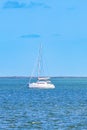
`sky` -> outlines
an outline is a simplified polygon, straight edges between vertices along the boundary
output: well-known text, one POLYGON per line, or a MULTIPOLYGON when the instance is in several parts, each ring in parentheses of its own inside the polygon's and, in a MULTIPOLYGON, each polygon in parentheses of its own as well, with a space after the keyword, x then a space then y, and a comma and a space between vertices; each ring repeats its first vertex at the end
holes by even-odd
POLYGON ((44 59, 48 67, 47 67, 49 72, 48 76, 87 76, 87 0, 19 0, 0 0, 0 76, 30 76, 32 72, 38 53, 38 48, 39 50, 40 42, 41 44, 42 42, 44 59))

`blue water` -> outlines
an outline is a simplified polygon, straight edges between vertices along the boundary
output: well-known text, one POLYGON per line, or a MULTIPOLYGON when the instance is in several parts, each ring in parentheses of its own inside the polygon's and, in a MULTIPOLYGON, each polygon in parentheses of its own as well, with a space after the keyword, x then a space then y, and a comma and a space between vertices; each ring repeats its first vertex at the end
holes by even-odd
POLYGON ((54 84, 55 84, 56 88, 52 90, 50 89, 46 90, 40 89, 29 89, 27 85, 28 81, 28 78, 18 78, 14 77, 16 78, 0 78, 0 130, 87 130, 87 78, 53 78, 51 79, 54 84))

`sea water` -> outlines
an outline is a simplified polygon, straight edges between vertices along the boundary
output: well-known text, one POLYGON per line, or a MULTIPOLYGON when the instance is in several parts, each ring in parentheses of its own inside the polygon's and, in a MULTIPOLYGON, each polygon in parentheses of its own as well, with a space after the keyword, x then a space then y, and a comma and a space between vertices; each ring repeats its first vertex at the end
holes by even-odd
POLYGON ((87 130, 87 78, 51 78, 51 79, 54 84, 56 88, 54 89, 29 89, 27 84, 29 79, 27 78, 19 78, 15 77, 13 78, 0 78, 0 130, 87 130))

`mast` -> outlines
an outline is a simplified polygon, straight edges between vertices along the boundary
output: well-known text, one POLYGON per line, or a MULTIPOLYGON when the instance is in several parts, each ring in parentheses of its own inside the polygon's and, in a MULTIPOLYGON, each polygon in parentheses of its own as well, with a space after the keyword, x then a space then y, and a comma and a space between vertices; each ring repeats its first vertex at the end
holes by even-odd
POLYGON ((42 51, 42 44, 40 44, 39 52, 38 61, 38 79, 41 73, 41 63, 42 51))

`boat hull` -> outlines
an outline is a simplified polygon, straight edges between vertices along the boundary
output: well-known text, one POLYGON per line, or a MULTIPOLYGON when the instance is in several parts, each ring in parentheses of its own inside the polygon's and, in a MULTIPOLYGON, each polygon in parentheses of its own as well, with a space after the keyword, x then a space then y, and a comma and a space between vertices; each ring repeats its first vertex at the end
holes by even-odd
POLYGON ((49 83, 44 84, 32 83, 30 83, 29 86, 29 88, 34 88, 47 89, 54 89, 56 87, 52 84, 47 84, 49 83))

